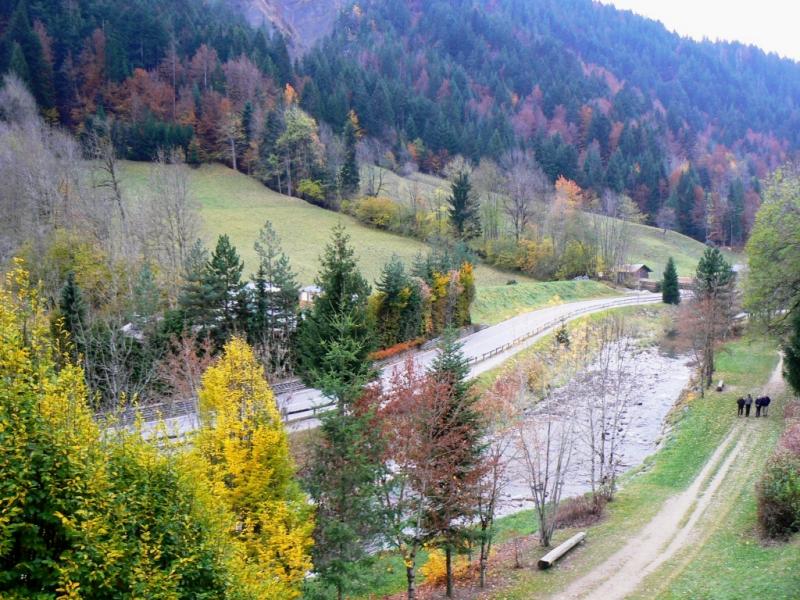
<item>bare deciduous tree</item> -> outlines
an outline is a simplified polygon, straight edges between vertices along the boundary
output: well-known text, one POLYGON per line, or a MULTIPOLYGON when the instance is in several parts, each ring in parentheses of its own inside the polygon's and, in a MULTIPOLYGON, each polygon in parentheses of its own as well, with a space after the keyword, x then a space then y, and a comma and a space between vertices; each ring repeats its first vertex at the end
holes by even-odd
POLYGON ((514 150, 504 157, 503 164, 506 170, 504 211, 509 220, 513 230, 516 241, 519 241, 532 220, 535 200, 541 202, 545 200, 544 195, 547 188, 547 178, 531 155, 520 150, 514 150))
POLYGON ((603 214, 593 213, 592 218, 597 246, 597 253, 602 262, 603 268, 608 272, 613 272, 627 262, 628 251, 632 236, 631 223, 642 223, 643 217, 633 201, 628 197, 607 191, 603 198, 603 214))
POLYGON ((482 199, 481 206, 481 220, 483 233, 486 240, 495 240, 500 237, 502 226, 501 220, 502 216, 501 206, 502 198, 501 193, 505 185, 505 178, 501 169, 493 160, 483 158, 474 173, 474 181, 476 189, 480 194, 482 199))
POLYGON ((510 474, 510 462, 514 457, 513 414, 514 386, 501 381, 490 390, 485 393, 481 401, 481 412, 486 415, 486 421, 492 424, 492 430, 487 440, 483 460, 483 475, 478 484, 476 512, 480 543, 479 556, 479 579, 481 588, 485 587, 488 563, 495 537, 495 521, 504 491, 509 482, 510 474))
MULTIPOLYGON (((575 418, 573 405, 569 402, 555 402, 548 387, 544 393, 544 397, 534 415, 523 410, 517 424, 517 443, 525 469, 524 475, 532 496, 539 525, 539 540, 541 545, 545 547, 549 546, 557 523, 557 510, 567 478, 572 458, 575 441, 575 418)), ((529 392, 525 383, 520 383, 518 390, 518 405, 525 406, 530 404, 529 392)))
MULTIPOLYGON (((167 289, 176 290, 192 243, 199 237, 200 221, 198 206, 189 189, 189 170, 174 151, 169 157, 160 152, 151 170, 148 189, 139 198, 142 222, 137 229, 140 234, 140 243, 146 255, 151 255, 166 272, 166 278, 170 284, 167 289)), ((175 292, 170 294, 171 303, 175 301, 175 292)))
POLYGON ((617 477, 622 468, 622 451, 628 432, 627 413, 637 386, 635 375, 635 347, 627 332, 624 317, 615 315, 592 329, 591 336, 599 345, 595 359, 583 374, 579 392, 577 396, 580 402, 580 427, 589 456, 589 476, 592 494, 595 499, 611 500, 616 490, 617 477))

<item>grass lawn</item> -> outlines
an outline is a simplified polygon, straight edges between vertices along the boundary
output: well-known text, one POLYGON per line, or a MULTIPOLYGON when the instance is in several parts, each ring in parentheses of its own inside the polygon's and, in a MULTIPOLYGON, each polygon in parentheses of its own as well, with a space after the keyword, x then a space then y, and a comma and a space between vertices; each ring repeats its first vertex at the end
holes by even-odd
POLYGON ((618 295, 618 291, 602 283, 590 280, 588 281, 570 281, 519 283, 515 285, 483 286, 478 289, 476 299, 472 308, 472 318, 475 323, 492 325, 527 311, 545 306, 584 299, 618 295))
MULTIPOLYGON (((302 285, 313 283, 319 266, 319 258, 334 226, 341 223, 345 225, 354 245, 362 272, 370 283, 374 282, 386 262, 395 254, 409 265, 418 253, 426 253, 429 247, 422 242, 366 227, 351 217, 314 206, 302 200, 282 195, 270 190, 254 179, 221 165, 206 165, 191 171, 190 189, 200 204, 204 225, 205 240, 211 248, 220 234, 228 234, 245 263, 245 272, 247 276, 256 269, 256 256, 252 245, 265 221, 270 219, 279 236, 302 285)), ((479 286, 503 284, 512 278, 522 281, 533 281, 515 274, 511 275, 479 264, 476 269, 476 281, 479 286)), ((124 165, 124 184, 134 188, 145 186, 149 175, 150 163, 128 163, 124 165)))
MULTIPOLYGON (((717 376, 724 379, 728 387, 724 393, 711 392, 703 399, 689 396, 673 412, 674 427, 659 452, 648 459, 643 466, 623 478, 623 487, 608 508, 608 516, 602 523, 589 529, 586 544, 569 557, 557 568, 544 572, 529 570, 521 572, 507 588, 493 597, 509 600, 534 598, 556 593, 570 581, 594 567, 623 545, 629 535, 643 526, 657 513, 664 501, 688 486, 725 436, 736 418, 735 398, 749 391, 755 391, 766 382, 777 361, 774 342, 761 338, 747 338, 728 344, 719 359, 717 376)), ((697 560, 693 570, 685 571, 685 577, 671 584, 664 598, 789 598, 798 596, 780 595, 791 589, 797 590, 797 579, 800 567, 800 552, 785 546, 766 548, 760 546, 752 529, 753 503, 737 505, 736 519, 721 525, 717 540, 713 538, 697 560), (748 564, 737 561, 737 552, 759 557, 761 566, 767 557, 776 562, 778 573, 784 572, 783 580, 762 584, 772 586, 777 595, 765 593, 768 588, 754 581, 748 587, 759 592, 743 593, 737 587, 748 575, 748 564), (725 564, 703 563, 705 553, 716 555, 725 564), (736 551, 726 555, 725 542, 735 542, 736 551), (702 583, 702 588, 692 588, 692 581, 702 583)), ((758 447, 766 458, 777 434, 769 433, 758 447)), ((780 405, 774 407, 770 427, 779 427, 780 405)), ((556 543, 572 535, 574 530, 559 531, 556 543)), ((745 495, 752 494, 751 480, 741 487, 745 495)), ((655 597, 650 591, 642 597, 655 597)), ((656 575, 665 573, 663 568, 656 575)))
MULTIPOLYGON (((634 264, 645 263, 655 272, 650 277, 657 280, 661 279, 669 257, 674 258, 679 276, 694 276, 697 264, 705 249, 705 245, 698 241, 671 230, 664 234, 663 230, 645 225, 630 224, 632 234, 629 252, 629 263, 634 264)), ((726 259, 733 264, 744 261, 744 256, 724 251, 726 259)))

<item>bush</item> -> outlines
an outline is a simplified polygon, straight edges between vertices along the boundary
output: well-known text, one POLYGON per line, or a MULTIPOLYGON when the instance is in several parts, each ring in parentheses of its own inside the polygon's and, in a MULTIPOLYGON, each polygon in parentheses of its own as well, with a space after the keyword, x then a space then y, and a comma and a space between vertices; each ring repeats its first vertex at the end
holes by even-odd
POLYGON ((782 448, 788 452, 793 456, 800 459, 800 423, 796 423, 789 426, 781 437, 780 446, 782 448))
POLYGON ((580 497, 567 499, 560 503, 557 513, 556 520, 558 527, 564 528, 575 527, 585 527, 598 522, 602 517, 607 501, 603 496, 597 496, 593 498, 590 494, 580 497))
POLYGON ((425 342, 425 338, 418 338, 396 344, 390 347, 374 352, 369 355, 370 360, 375 361, 382 361, 412 349, 420 346, 425 342))
POLYGON ((353 209, 356 217, 360 221, 368 225, 381 229, 389 229, 399 214, 399 208, 395 202, 388 198, 382 197, 364 197, 357 201, 353 209))
MULTIPOLYGON (((440 585, 446 583, 446 558, 445 554, 442 550, 436 549, 430 552, 426 563, 420 568, 420 572, 423 576, 426 583, 433 585, 440 585)), ((462 579, 466 577, 469 571, 469 562, 467 557, 463 555, 453 555, 452 571, 454 580, 462 579)))
POLYGON ((800 402, 794 401, 787 404, 784 410, 784 417, 787 421, 796 420, 800 420, 800 402))
POLYGON ((759 526, 765 536, 775 539, 785 539, 793 533, 800 531, 800 457, 785 449, 781 449, 769 459, 766 469, 757 485, 758 515, 759 526))

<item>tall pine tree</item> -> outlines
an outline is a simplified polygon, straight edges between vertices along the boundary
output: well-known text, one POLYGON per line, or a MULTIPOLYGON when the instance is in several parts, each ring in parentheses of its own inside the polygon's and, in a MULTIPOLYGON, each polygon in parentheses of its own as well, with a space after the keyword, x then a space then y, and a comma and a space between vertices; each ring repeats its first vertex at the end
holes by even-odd
POLYGON ((368 356, 374 347, 373 335, 367 319, 367 302, 371 289, 358 269, 352 246, 343 226, 334 227, 332 239, 325 249, 322 261, 322 269, 316 281, 322 292, 316 300, 312 309, 306 314, 299 327, 297 348, 299 372, 305 383, 321 390, 343 407, 354 400, 371 370, 368 356))
POLYGON ((218 239, 216 247, 207 266, 206 273, 207 286, 211 293, 210 299, 215 322, 214 330, 218 343, 222 344, 236 331, 245 326, 242 320, 242 305, 245 300, 243 295, 244 287, 241 278, 244 265, 227 235, 221 235, 218 239))
POLYGON ((680 303, 680 292, 677 271, 673 258, 670 256, 665 269, 661 285, 662 291, 662 299, 663 303, 676 305, 680 303))
POLYGON ((346 591, 355 590, 362 569, 356 568, 355 562, 368 558, 368 548, 375 544, 380 531, 380 518, 376 484, 380 470, 380 441, 369 415, 360 410, 357 401, 374 373, 368 358, 374 344, 373 335, 367 321, 367 300, 371 290, 358 270, 353 250, 343 227, 337 226, 323 256, 322 269, 317 281, 323 292, 301 322, 298 335, 299 370, 306 383, 319 389, 335 402, 335 408, 321 415, 320 440, 315 444, 311 466, 306 477, 306 486, 317 509, 317 526, 315 530, 314 564, 319 576, 314 585, 334 591, 337 598, 343 598, 346 591))
POLYGON ((253 313, 250 320, 249 334, 254 344, 268 362, 267 366, 271 374, 285 374, 292 369, 291 347, 297 320, 299 297, 299 287, 287 256, 281 248, 280 240, 271 223, 267 221, 259 233, 259 237, 254 246, 259 259, 259 270, 253 277, 253 313))
POLYGON ((441 436, 452 430, 458 431, 461 438, 460 442, 452 446, 450 452, 439 458, 444 464, 435 466, 436 471, 448 475, 436 484, 432 495, 432 509, 429 518, 439 532, 440 544, 445 548, 447 596, 452 598, 452 554, 465 540, 468 534, 464 527, 464 522, 469 522, 475 511, 475 496, 472 492, 480 477, 481 460, 485 447, 483 442, 484 426, 477 404, 479 397, 469 379, 469 363, 462 351, 462 346, 458 341, 454 330, 448 330, 443 337, 438 355, 430 367, 430 372, 434 379, 449 389, 449 406, 440 416, 434 427, 442 427, 441 436))
POLYGON ((342 191, 345 196, 350 196, 358 193, 360 186, 360 178, 358 164, 356 156, 356 147, 360 133, 360 128, 356 114, 351 110, 345 123, 343 135, 345 152, 345 159, 339 174, 341 183, 342 191))
POLYGON ((66 281, 61 291, 59 302, 59 313, 63 320, 63 326, 65 331, 70 334, 73 343, 79 339, 85 325, 86 319, 86 306, 80 289, 76 281, 74 272, 70 271, 67 276, 66 281))
POLYGON ((479 205, 473 194, 469 174, 463 171, 457 174, 451 186, 451 195, 449 199, 450 206, 450 221, 459 239, 466 240, 478 237, 481 233, 479 205))

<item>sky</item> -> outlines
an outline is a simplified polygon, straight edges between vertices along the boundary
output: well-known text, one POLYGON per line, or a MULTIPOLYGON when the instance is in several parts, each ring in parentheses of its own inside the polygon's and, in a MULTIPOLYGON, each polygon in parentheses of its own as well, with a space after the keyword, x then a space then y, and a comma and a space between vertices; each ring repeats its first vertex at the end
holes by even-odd
POLYGON ((800 18, 800 4, 795 0, 600 0, 606 4, 611 4, 660 21, 670 30, 699 40, 706 37, 712 40, 733 40, 755 45, 767 51, 800 61, 800 36, 798 29, 800 18))

